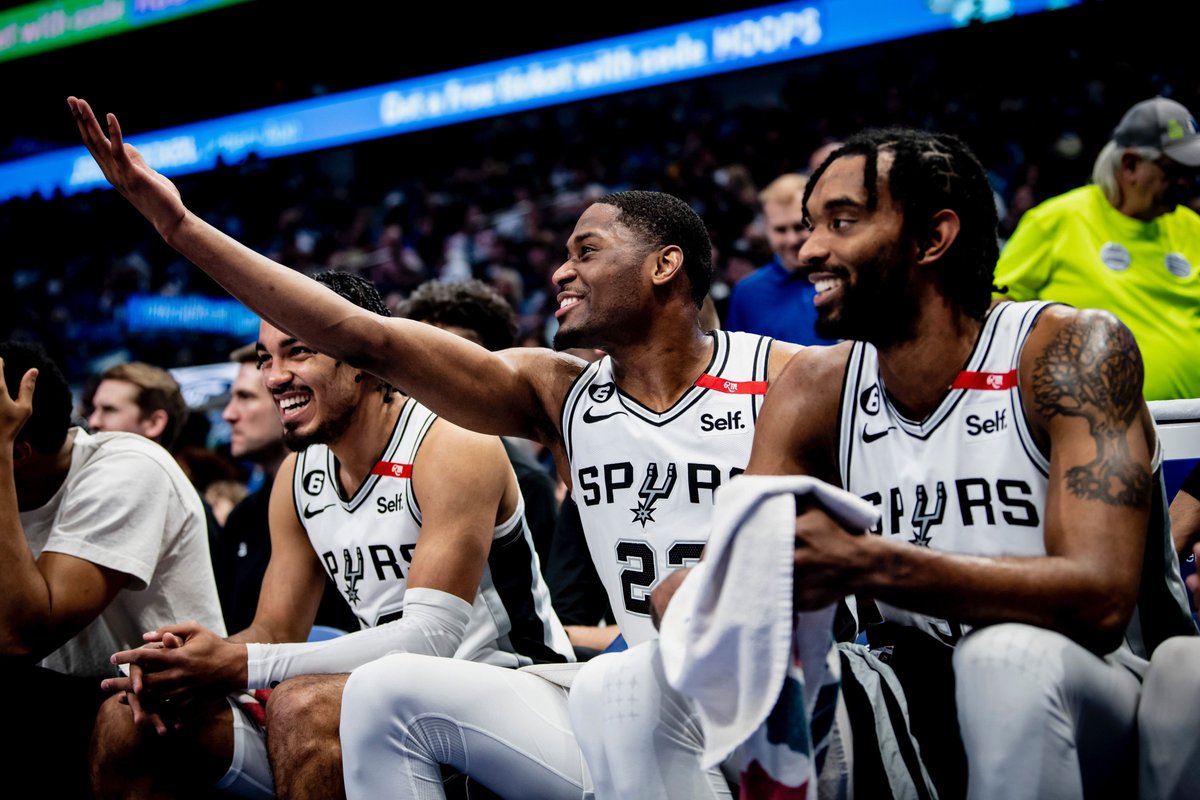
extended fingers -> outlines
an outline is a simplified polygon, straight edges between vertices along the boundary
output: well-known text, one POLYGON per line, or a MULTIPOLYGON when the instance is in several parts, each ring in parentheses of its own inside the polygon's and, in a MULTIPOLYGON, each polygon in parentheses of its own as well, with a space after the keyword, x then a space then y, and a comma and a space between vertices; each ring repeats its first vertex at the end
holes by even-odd
POLYGON ((119 122, 115 114, 110 112, 106 117, 108 125, 109 134, 111 141, 111 149, 114 157, 119 159, 125 157, 125 150, 123 140, 123 136, 119 122))
POLYGON ((128 692, 133 690, 133 686, 131 678, 125 677, 111 678, 102 680, 100 685, 102 690, 108 692, 128 692))
POLYGON ((81 98, 70 97, 67 102, 71 108, 78 128, 85 144, 94 156, 102 144, 106 149, 110 144, 89 104, 81 98))
MULTIPOLYGON (((18 405, 26 407, 32 408, 32 401, 38 374, 38 369, 29 369, 22 378, 17 401, 18 405)), ((2 368, 2 361, 0 361, 0 368, 2 368)))

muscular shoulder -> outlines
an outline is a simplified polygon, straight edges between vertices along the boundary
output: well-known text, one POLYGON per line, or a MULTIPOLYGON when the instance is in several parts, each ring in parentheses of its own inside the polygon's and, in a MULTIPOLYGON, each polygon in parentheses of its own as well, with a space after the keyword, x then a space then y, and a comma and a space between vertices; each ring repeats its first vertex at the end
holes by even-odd
POLYGON ((852 344, 848 342, 832 346, 813 346, 800 349, 789 359, 779 375, 771 384, 757 424, 754 447, 748 472, 763 474, 809 474, 828 480, 835 480, 838 411, 845 371, 852 344))
POLYGON ((802 346, 782 343, 776 345, 791 348, 790 355, 782 365, 773 387, 789 393, 802 392, 806 397, 811 393, 831 394, 835 396, 840 394, 841 383, 852 346, 849 341, 830 346, 802 346))
POLYGON ((1077 309, 1062 305, 1052 305, 1041 313, 1022 351, 1019 367, 1019 382, 1038 423, 1043 426, 1053 417, 1099 415, 1131 420, 1142 407, 1144 369, 1141 355, 1132 333, 1119 319, 1109 312, 1096 309, 1077 309))
POLYGON ((772 343, 767 366, 768 378, 769 383, 773 383, 780 375, 791 359, 806 348, 804 346, 776 339, 772 343))
POLYGON ((429 430, 414 457, 413 473, 415 486, 420 485, 425 492, 436 491, 439 484, 452 484, 455 492, 470 498, 472 491, 494 481, 502 483, 509 473, 509 464, 506 453, 499 437, 477 433, 453 424, 442 418, 437 418, 429 430))

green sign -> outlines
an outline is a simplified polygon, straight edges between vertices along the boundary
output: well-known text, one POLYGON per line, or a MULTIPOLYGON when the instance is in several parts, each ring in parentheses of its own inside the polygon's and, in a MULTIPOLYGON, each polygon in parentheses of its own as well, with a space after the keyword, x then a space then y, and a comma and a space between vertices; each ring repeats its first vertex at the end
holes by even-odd
POLYGON ((182 17, 244 2, 249 0, 51 0, 24 5, 0 13, 0 62, 11 60, 176 19, 182 17))

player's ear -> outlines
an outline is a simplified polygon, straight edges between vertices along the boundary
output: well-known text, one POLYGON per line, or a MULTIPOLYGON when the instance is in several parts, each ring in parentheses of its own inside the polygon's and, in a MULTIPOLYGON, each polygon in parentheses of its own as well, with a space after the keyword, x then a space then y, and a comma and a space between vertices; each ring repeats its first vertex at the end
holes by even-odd
POLYGON ((655 260, 651 276, 653 283, 657 286, 663 286, 670 282, 683 268, 684 255, 680 247, 676 245, 669 245, 658 250, 653 256, 655 260))
POLYGON ((956 212, 950 209, 942 209, 931 216, 920 248, 917 253, 917 263, 921 265, 931 264, 942 258, 956 239, 961 227, 961 222, 956 212))
POLYGON ((23 441, 14 443, 13 447, 14 467, 18 467, 29 459, 33 454, 33 449, 29 442, 23 441))

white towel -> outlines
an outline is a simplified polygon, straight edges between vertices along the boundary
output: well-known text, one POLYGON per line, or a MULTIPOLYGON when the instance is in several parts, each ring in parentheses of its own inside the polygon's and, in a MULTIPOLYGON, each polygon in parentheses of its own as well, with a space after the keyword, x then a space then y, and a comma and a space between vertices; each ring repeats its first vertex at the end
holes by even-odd
POLYGON ((793 476, 740 476, 719 490, 711 534, 703 560, 681 584, 662 620, 660 646, 666 678, 673 688, 696 701, 705 737, 703 765, 706 769, 723 761, 764 723, 780 695, 790 665, 798 661, 802 668, 810 709, 826 670, 826 658, 832 639, 833 605, 818 611, 794 614, 792 598, 795 496, 809 495, 848 530, 864 531, 878 523, 881 514, 874 506, 847 492, 813 478, 793 476))

